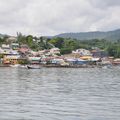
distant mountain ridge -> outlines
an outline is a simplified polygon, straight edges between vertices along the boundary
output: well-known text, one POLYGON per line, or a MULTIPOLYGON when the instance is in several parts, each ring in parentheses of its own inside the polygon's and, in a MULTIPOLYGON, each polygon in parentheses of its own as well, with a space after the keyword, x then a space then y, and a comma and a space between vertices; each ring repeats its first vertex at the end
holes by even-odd
POLYGON ((4 34, 0 34, 0 38, 6 36, 4 34))
POLYGON ((0 38, 2 38, 6 36, 10 36, 11 35, 3 34, 0 33, 0 38))
POLYGON ((120 29, 116 29, 118 30, 104 32, 100 31, 91 32, 87 32, 73 33, 65 33, 54 36, 55 37, 70 38, 81 40, 85 40, 98 39, 104 39, 112 41, 115 41, 120 39, 120 29))

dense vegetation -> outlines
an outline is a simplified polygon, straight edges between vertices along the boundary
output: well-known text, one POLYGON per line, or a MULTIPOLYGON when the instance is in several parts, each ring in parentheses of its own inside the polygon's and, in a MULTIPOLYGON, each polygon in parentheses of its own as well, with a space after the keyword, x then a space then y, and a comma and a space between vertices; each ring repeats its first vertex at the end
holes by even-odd
POLYGON ((53 45, 49 43, 47 38, 43 37, 36 37, 35 35, 35 37, 31 35, 26 36, 21 34, 22 33, 18 33, 17 36, 17 42, 20 44, 27 44, 32 50, 36 51, 45 49, 49 49, 55 46, 53 46, 53 45))
MULTIPOLYGON (((36 51, 45 49, 49 49, 54 47, 58 47, 60 50, 62 55, 63 54, 67 54, 72 52, 72 50, 76 50, 77 49, 82 48, 90 50, 93 48, 99 48, 106 51, 107 53, 108 51, 109 56, 120 57, 120 39, 114 42, 113 41, 109 41, 104 39, 100 39, 84 40, 80 40, 68 38, 63 38, 57 37, 49 39, 46 37, 37 37, 30 35, 26 36, 21 34, 22 33, 18 33, 17 35, 17 39, 16 43, 17 42, 20 44, 27 44, 31 49, 36 51)), ((4 38, 0 38, 0 44, 7 43, 6 40, 9 37, 7 36, 2 37, 4 38)))
POLYGON ((104 39, 98 40, 100 39, 87 40, 79 41, 81 40, 71 39, 58 38, 54 38, 49 41, 49 42, 55 45, 55 47, 57 47, 61 49, 61 52, 62 54, 71 53, 71 51, 79 48, 82 48, 90 50, 94 48, 99 48, 107 52, 108 52, 109 56, 120 57, 120 40, 116 41, 117 42, 112 42, 104 39))

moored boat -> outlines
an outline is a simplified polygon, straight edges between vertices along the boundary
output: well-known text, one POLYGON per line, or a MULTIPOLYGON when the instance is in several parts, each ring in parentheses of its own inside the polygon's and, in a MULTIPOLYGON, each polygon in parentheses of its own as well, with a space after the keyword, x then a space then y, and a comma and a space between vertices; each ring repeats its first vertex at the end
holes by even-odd
POLYGON ((30 69, 40 69, 42 68, 38 65, 27 65, 27 68, 30 69))

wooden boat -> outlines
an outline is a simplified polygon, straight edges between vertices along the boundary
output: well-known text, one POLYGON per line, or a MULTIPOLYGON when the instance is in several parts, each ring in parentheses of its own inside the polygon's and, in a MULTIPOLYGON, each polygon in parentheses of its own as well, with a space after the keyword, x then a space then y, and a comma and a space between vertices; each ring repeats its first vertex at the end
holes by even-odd
POLYGON ((27 65, 27 68, 30 69, 40 69, 42 68, 38 65, 27 65))

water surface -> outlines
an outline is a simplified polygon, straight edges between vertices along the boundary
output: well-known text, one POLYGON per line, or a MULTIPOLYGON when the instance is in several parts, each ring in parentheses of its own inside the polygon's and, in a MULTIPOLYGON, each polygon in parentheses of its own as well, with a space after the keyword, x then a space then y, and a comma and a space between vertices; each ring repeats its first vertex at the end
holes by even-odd
POLYGON ((92 69, 86 68, 77 69, 71 68, 73 69, 61 68, 43 68, 39 70, 33 70, 13 68, 0 68, 0 120, 120 120, 120 68, 106 69, 90 68, 92 69))

